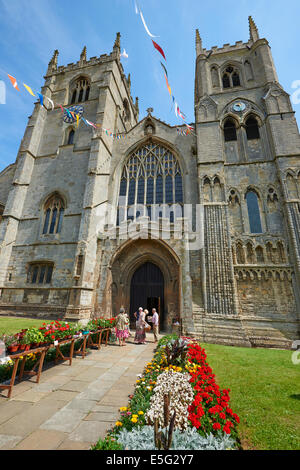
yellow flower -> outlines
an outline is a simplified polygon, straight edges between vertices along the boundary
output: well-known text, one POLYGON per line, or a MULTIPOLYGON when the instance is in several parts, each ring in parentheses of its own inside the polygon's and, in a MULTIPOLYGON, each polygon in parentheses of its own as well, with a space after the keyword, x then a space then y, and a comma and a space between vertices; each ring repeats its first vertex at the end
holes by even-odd
POLYGON ((143 415, 145 413, 143 411, 139 411, 138 413, 139 415, 143 415))
POLYGON ((122 407, 121 406, 120 411, 126 411, 127 409, 127 407, 122 407))
POLYGON ((132 417, 131 422, 136 423, 137 423, 137 418, 133 418, 132 417))
POLYGON ((137 414, 133 414, 132 417, 133 419, 137 419, 138 417, 138 415, 137 414))
POLYGON ((120 427, 123 426, 122 422, 118 421, 115 423, 115 427, 116 426, 120 427))

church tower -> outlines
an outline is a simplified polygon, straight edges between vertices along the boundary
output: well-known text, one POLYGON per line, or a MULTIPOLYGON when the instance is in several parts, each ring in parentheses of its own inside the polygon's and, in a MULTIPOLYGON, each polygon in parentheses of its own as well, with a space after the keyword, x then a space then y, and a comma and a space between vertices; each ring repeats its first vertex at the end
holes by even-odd
POLYGON ((126 77, 120 59, 120 33, 118 33, 111 53, 87 59, 87 51, 85 46, 78 62, 62 66, 58 65, 58 50, 55 51, 49 63, 41 93, 44 97, 44 104, 36 103, 20 146, 16 162, 10 176, 10 185, 0 185, 8 190, 4 211, 0 228, 0 274, 1 310, 32 314, 76 317, 84 316, 84 306, 90 306, 94 284, 94 267, 96 255, 95 221, 97 208, 107 200, 109 168, 113 139, 104 132, 103 127, 113 133, 127 133, 138 121, 138 107, 131 98, 130 79, 126 77), (96 126, 77 125, 76 118, 68 113, 61 114, 61 106, 82 115, 96 126))
POLYGON ((235 45, 225 44, 219 48, 204 49, 198 30, 196 36, 195 116, 196 121, 198 176, 200 199, 205 208, 205 262, 202 267, 205 296, 205 314, 197 314, 206 341, 218 337, 226 342, 233 334, 242 341, 254 345, 285 345, 292 332, 299 330, 299 296, 300 274, 299 267, 300 241, 299 237, 300 209, 299 165, 300 145, 299 132, 289 97, 279 83, 268 40, 261 38, 254 20, 249 16, 250 36, 248 42, 237 41, 235 45))

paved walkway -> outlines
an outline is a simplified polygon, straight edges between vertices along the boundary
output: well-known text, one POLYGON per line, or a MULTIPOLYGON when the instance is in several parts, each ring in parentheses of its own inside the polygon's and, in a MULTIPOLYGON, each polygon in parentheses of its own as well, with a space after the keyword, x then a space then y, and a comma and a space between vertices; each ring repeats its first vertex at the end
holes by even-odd
MULTIPOLYGON (((114 345, 103 346, 100 351, 94 350, 84 359, 79 357, 74 359, 71 368, 66 362, 45 370, 41 376, 40 384, 34 384, 34 378, 22 382, 14 387, 12 398, 9 400, 0 395, 0 450, 9 449, 15 449, 32 450, 36 449, 49 450, 55 449, 68 450, 80 450, 89 449, 100 437, 104 437, 106 432, 119 417, 119 408, 128 404, 128 395, 133 392, 137 374, 142 373, 144 366, 152 358, 155 345, 152 341, 144 345, 138 345, 128 342, 125 348, 114 345)), ((148 335, 151 340, 153 335, 148 335)))

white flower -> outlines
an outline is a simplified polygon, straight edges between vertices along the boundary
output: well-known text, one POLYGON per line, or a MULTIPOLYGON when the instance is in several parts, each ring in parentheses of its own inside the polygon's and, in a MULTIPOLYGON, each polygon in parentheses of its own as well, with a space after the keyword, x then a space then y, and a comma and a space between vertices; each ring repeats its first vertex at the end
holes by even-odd
POLYGON ((153 394, 150 401, 150 407, 146 415, 146 416, 153 424, 154 418, 158 418, 159 422, 159 426, 163 427, 164 423, 164 395, 168 395, 170 392, 170 404, 169 409, 171 418, 176 409, 175 427, 179 428, 182 430, 186 429, 188 425, 188 407, 192 402, 194 398, 193 390, 189 382, 190 377, 189 374, 183 374, 169 370, 159 375, 157 379, 153 394))

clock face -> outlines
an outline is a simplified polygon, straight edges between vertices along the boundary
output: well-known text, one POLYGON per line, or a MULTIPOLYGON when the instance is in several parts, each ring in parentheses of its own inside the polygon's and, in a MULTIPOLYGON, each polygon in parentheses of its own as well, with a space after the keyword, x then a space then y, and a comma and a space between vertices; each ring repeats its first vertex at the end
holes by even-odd
POLYGON ((246 104, 242 102, 236 102, 232 107, 232 109, 236 112, 243 112, 246 108, 246 104))
POLYGON ((84 110, 83 106, 73 106, 65 110, 63 117, 63 121, 68 124, 76 122, 77 118, 76 119, 76 115, 78 115, 81 117, 84 111, 84 110))

